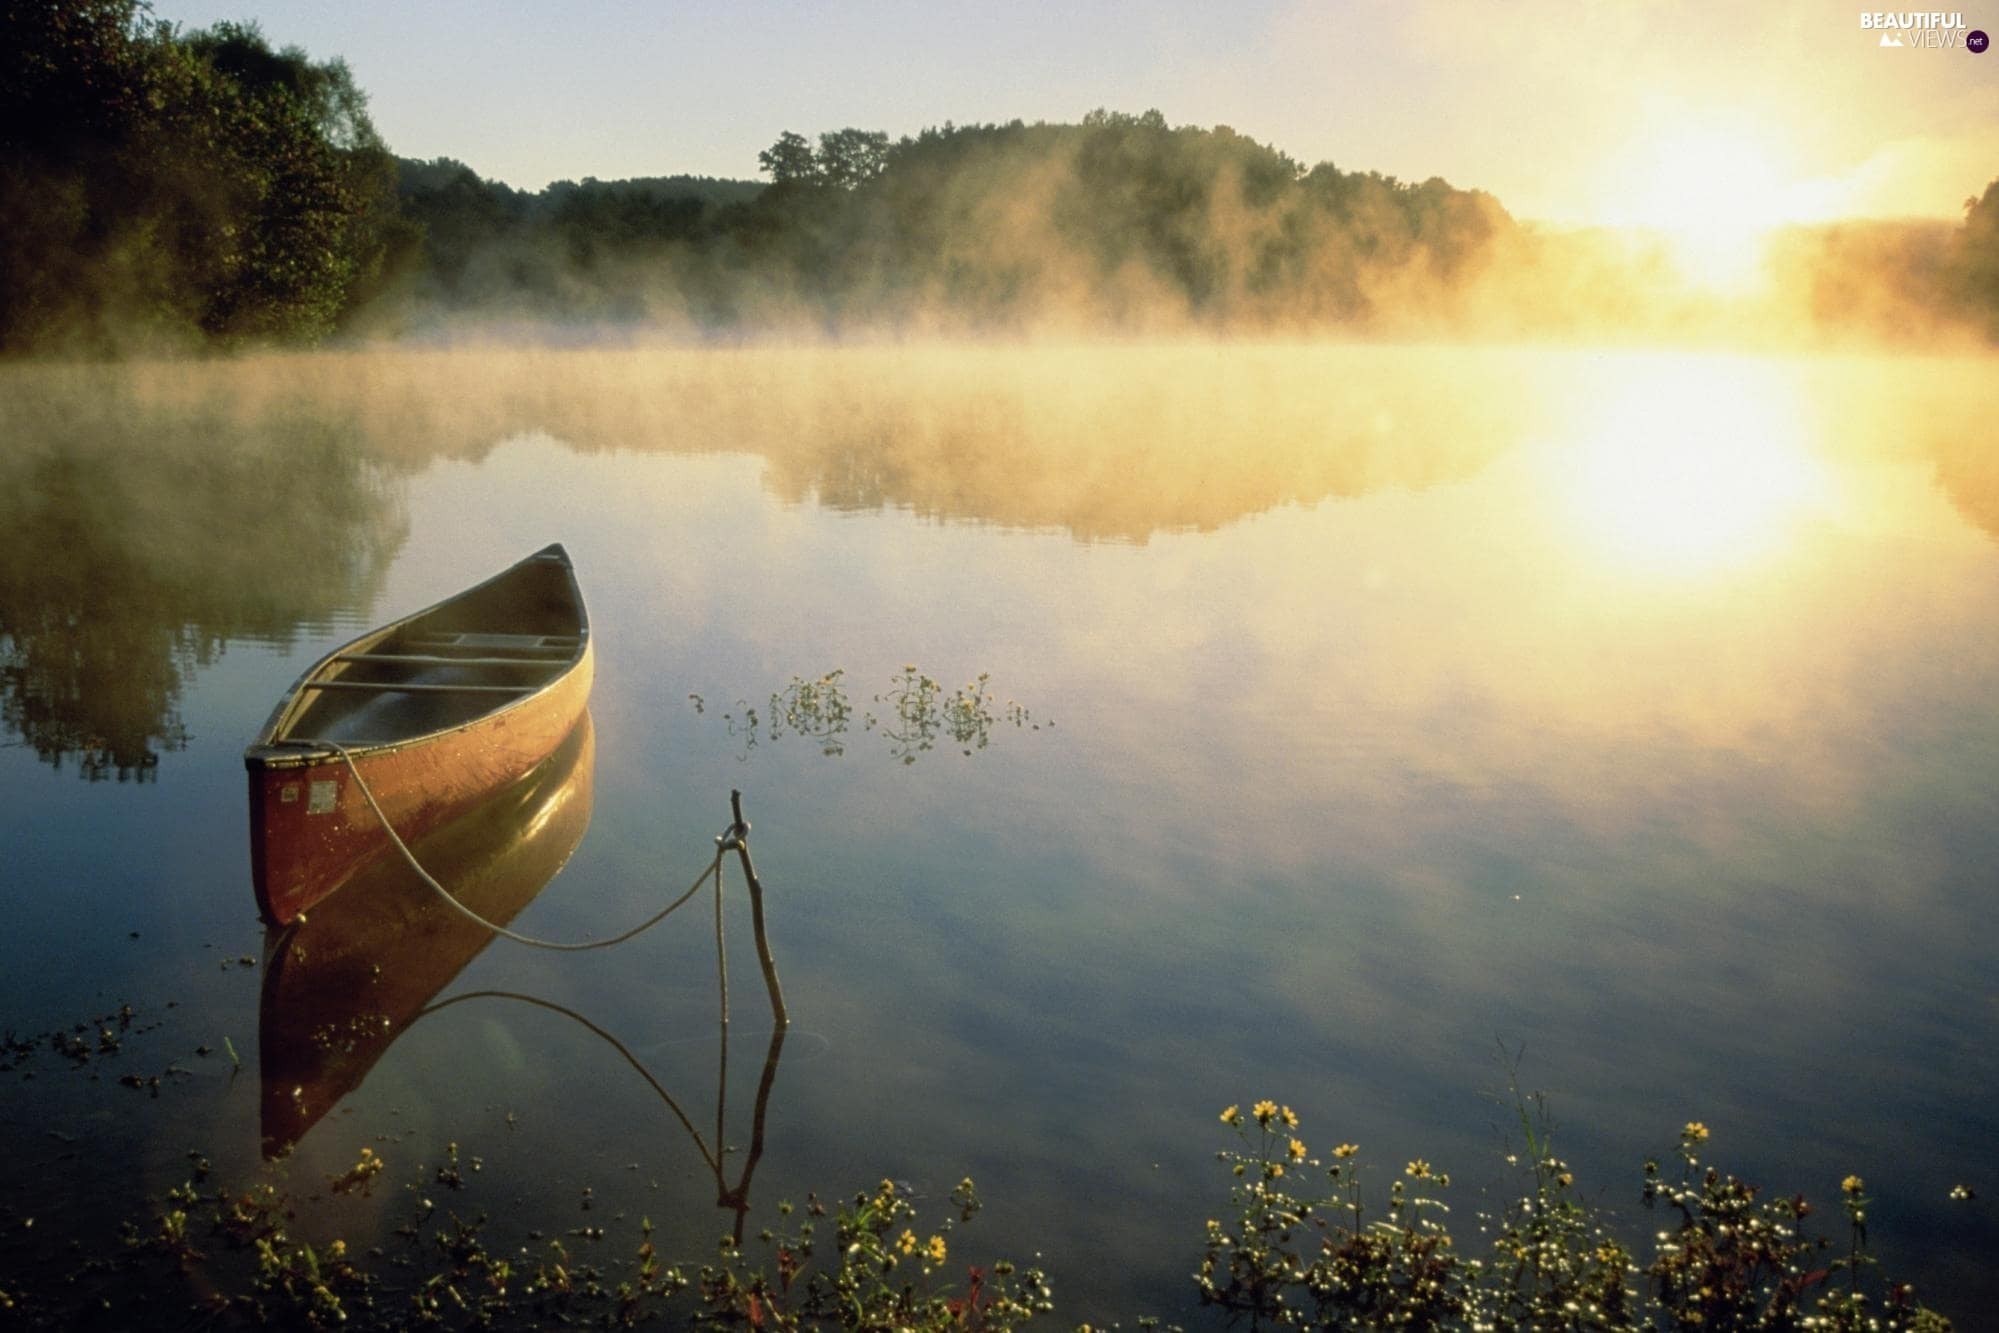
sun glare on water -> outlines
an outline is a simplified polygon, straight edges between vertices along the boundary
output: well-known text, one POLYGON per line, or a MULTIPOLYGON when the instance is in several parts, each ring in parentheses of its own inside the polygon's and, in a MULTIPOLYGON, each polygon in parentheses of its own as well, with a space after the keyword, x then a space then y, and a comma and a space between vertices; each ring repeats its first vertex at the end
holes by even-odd
POLYGON ((1703 357, 1661 357, 1622 366, 1582 409, 1566 442, 1551 455, 1553 482, 1581 540, 1582 559, 1654 577, 1691 577, 1743 565, 1781 546, 1800 520, 1829 502, 1831 483, 1824 465, 1811 450, 1795 384, 1764 364, 1703 357))

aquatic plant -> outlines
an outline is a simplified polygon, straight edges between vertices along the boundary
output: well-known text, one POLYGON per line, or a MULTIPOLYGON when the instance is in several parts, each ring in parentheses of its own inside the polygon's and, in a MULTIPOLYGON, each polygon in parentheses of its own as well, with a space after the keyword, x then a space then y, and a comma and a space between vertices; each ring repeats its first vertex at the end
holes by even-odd
MULTIPOLYGON (((1042 728, 1026 707, 1011 699, 1000 702, 992 693, 989 672, 947 693, 937 679, 907 664, 872 701, 884 711, 856 710, 844 680, 845 670, 838 667, 810 680, 794 675, 785 686, 769 695, 766 709, 739 699, 733 709, 719 714, 732 737, 740 739, 744 759, 762 743, 793 734, 815 742, 828 758, 845 755, 850 731, 878 733, 887 742, 889 755, 907 766, 946 740, 966 756, 988 747, 996 724, 1037 731, 1042 728)), ((697 692, 688 696, 697 716, 707 714, 707 700, 697 692)))
POLYGON ((1341 1143, 1325 1161, 1310 1157, 1290 1108, 1259 1101, 1247 1116, 1233 1104, 1220 1117, 1239 1135, 1241 1146, 1218 1154, 1235 1178, 1227 1220, 1208 1221, 1203 1259, 1194 1276, 1202 1301, 1260 1328, 1568 1329, 1628 1333, 1664 1329, 1940 1333, 1952 1324, 1918 1303, 1907 1285, 1869 1283, 1864 1183, 1855 1175, 1842 1182, 1846 1253, 1832 1257, 1834 1240, 1806 1235, 1800 1223, 1813 1211, 1803 1196, 1759 1201, 1759 1189, 1700 1161, 1698 1153, 1711 1134, 1699 1121, 1684 1125, 1678 1140, 1679 1178, 1669 1182, 1656 1162, 1646 1162, 1642 1198, 1678 1212, 1678 1226, 1656 1233, 1654 1258, 1645 1267, 1576 1196, 1574 1172, 1555 1154, 1546 1102, 1513 1092, 1527 1151, 1507 1159, 1525 1172, 1523 1192, 1500 1216, 1487 1254, 1467 1254, 1447 1226, 1449 1177, 1421 1159, 1410 1161, 1390 1184, 1378 1216, 1368 1219, 1356 1144, 1341 1143), (1318 1169, 1326 1185, 1300 1183, 1304 1170, 1318 1169))
MULTIPOLYGON (((700 1264, 664 1262, 655 1247, 650 1219, 640 1219, 638 1242, 629 1259, 593 1260, 571 1246, 605 1241, 604 1227, 581 1227, 545 1240, 541 1254, 511 1258, 486 1236, 488 1217, 445 1214, 412 1182, 412 1213, 387 1242, 358 1255, 340 1238, 315 1247, 295 1234, 297 1203, 268 1180, 246 1189, 201 1189, 207 1165, 199 1161, 195 1179, 167 1191, 149 1223, 124 1226, 122 1252, 31 1283, 0 1286, 0 1308, 32 1324, 65 1327, 86 1311, 115 1321, 181 1288, 192 1294, 192 1312, 209 1321, 304 1328, 529 1327, 576 1323, 625 1328, 663 1316, 718 1327, 969 1330, 1012 1329, 1054 1308, 1046 1273, 1003 1261, 951 1264, 957 1231, 981 1208, 973 1181, 962 1179, 949 1196, 956 1215, 926 1223, 906 1189, 887 1180, 831 1209, 814 1196, 802 1207, 779 1203, 777 1225, 759 1232, 748 1247, 725 1237, 715 1255, 700 1264)), ((382 1159, 366 1148, 350 1177, 371 1178, 382 1171, 382 1159)), ((454 1142, 439 1173, 455 1170, 460 1157, 454 1142)))
POLYGON ((1247 1115, 1232 1104, 1220 1116, 1238 1135, 1242 1146, 1217 1154, 1235 1178, 1227 1220, 1207 1220, 1204 1256, 1194 1276, 1202 1302, 1248 1318, 1252 1326, 1340 1327, 1349 1322, 1382 1327, 1441 1328, 1472 1311, 1468 1269, 1455 1248, 1444 1221, 1448 1208, 1432 1194, 1450 1183, 1425 1160, 1411 1161, 1392 1183, 1380 1217, 1369 1219, 1360 1183, 1358 1147, 1342 1142, 1326 1161, 1311 1157, 1292 1109, 1267 1100, 1255 1103, 1247 1115), (1315 1197, 1312 1186, 1295 1184, 1313 1170, 1322 1171, 1331 1191, 1315 1197))
MULTIPOLYGON (((632 1326, 657 1319, 727 1329, 1006 1330, 1041 1321, 1055 1309, 1048 1273, 1001 1259, 975 1261, 964 1231, 981 1209, 972 1180, 959 1181, 943 1217, 931 1216, 907 1187, 886 1179, 835 1204, 781 1202, 762 1231, 736 1229, 702 1260, 661 1255, 649 1218, 624 1242, 622 1215, 549 1234, 491 1236, 485 1213, 440 1208, 432 1192, 474 1204, 469 1179, 484 1163, 453 1139, 426 1165, 357 1145, 351 1164, 310 1200, 291 1193, 282 1163, 248 1185, 220 1183, 206 1154, 188 1152, 188 1176, 122 1225, 115 1249, 93 1254, 82 1236, 49 1237, 35 1254, 16 1244, 0 1274, 0 1315, 25 1326, 156 1323, 176 1305, 205 1323, 313 1328, 632 1326), (378 1237, 363 1250, 341 1238, 358 1226, 378 1237), (406 1212, 379 1223, 367 1195, 406 1212)), ((1942 1333, 1951 1323, 1879 1273, 1869 1240, 1870 1187, 1856 1174, 1841 1180, 1827 1233, 1808 1229, 1818 1210, 1802 1195, 1771 1195, 1706 1160, 1714 1135, 1702 1121, 1681 1125, 1671 1154, 1645 1164, 1637 1195, 1659 1220, 1646 1257, 1585 1199, 1560 1152, 1546 1099, 1509 1087, 1519 1142, 1507 1144, 1518 1192, 1474 1227, 1453 1224, 1451 1173, 1425 1157, 1373 1167, 1359 1144, 1317 1134, 1291 1106, 1269 1099, 1227 1106, 1219 1118, 1235 1141, 1216 1155, 1228 1176, 1227 1204, 1203 1225, 1193 1295, 1221 1319, 1253 1328, 1565 1329, 1621 1333, 1727 1329, 1775 1333, 1942 1333)), ((105 1035, 145 1034, 151 1026, 124 1009, 101 1022, 4 1042, 11 1064, 124 1058, 126 1042, 99 1054, 105 1035)), ((36 1219, 23 1211, 13 1224, 27 1237, 36 1219)))
MULTIPOLYGON (((832 1213, 834 1246, 831 1261, 819 1266, 820 1230, 829 1212, 815 1197, 808 1200, 802 1222, 788 1225, 796 1210, 788 1203, 778 1205, 787 1230, 764 1230, 758 1238, 770 1257, 764 1264, 749 1265, 742 1250, 731 1244, 700 1271, 701 1321, 758 1328, 945 1329, 1008 1329, 1054 1309, 1046 1274, 1037 1268, 1020 1269, 1007 1260, 963 1268, 963 1286, 955 1285, 956 1274, 945 1267, 950 1251, 951 1219, 924 1237, 908 1192, 886 1178, 872 1191, 858 1193, 832 1213)), ((951 1192, 959 1223, 970 1223, 980 1206, 973 1180, 965 1178, 951 1192)))

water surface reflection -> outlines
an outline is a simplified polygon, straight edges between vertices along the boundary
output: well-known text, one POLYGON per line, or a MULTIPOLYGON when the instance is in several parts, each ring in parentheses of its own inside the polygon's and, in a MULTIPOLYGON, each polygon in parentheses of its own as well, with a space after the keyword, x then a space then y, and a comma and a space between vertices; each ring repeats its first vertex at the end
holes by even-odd
MULTIPOLYGON (((264 1156, 284 1154, 343 1097, 352 1092, 400 1034, 495 936, 442 902, 400 856, 386 852, 301 921, 270 930, 265 953, 259 1024, 264 1156)), ((594 728, 587 712, 573 733, 548 759, 456 821, 413 844, 412 854, 459 902, 484 919, 505 926, 560 872, 590 823, 595 755, 594 728)))
MULTIPOLYGON (((258 420, 279 406, 322 423, 382 469, 402 543, 349 595, 412 607, 556 536, 576 555, 601 649, 593 823, 558 881, 522 910, 521 929, 571 939, 638 917, 709 842, 727 789, 749 791, 789 1005, 827 1054, 785 1067, 764 1136, 758 1188, 782 1198, 899 1178, 939 1196, 969 1171, 987 1199, 980 1253, 1106 1256, 1054 1271, 1065 1318, 1181 1317, 1196 1239, 1228 1182, 1206 1176, 1220 1106, 1272 1094, 1303 1112, 1308 1143, 1358 1142, 1375 1162, 1430 1158, 1462 1181, 1457 1218, 1485 1207, 1502 1136, 1485 1101, 1498 1041, 1528 1048, 1523 1080, 1551 1091, 1577 1178, 1636 1230, 1636 1164, 1699 1118, 1728 1166, 1823 1201, 1849 1171, 1867 1177, 1890 1267, 1961 1313, 1999 1303, 1986 1258, 1999 1236, 1947 1190, 1996 1176, 1999 980, 1984 918, 1999 844, 1999 502, 1986 452, 1999 380, 1982 361, 1690 357, 1644 351, 1254 348, 457 351, 267 359, 129 376, 146 413, 258 420), (837 668, 875 689, 911 661, 949 682, 981 673, 1061 726, 966 758, 943 746, 913 767, 812 744, 743 746, 688 700, 761 699, 837 668)), ((326 634, 302 627, 293 653, 181 677, 180 712, 194 717, 173 810, 149 813, 0 758, 14 806, 5 830, 64 829, 36 876, 102 886, 90 898, 23 901, 22 956, 88 949, 124 987, 178 990, 210 1027, 247 1031, 256 996, 154 944, 255 931, 246 881, 216 867, 242 816, 237 747, 326 634), (141 867, 105 831, 152 849, 141 867)), ((682 1214, 679 1251, 713 1243, 709 1164, 642 1132, 657 1104, 539 1030, 543 1012, 460 1003, 409 1029, 293 1155, 307 1178, 390 1130, 416 1148, 479 1134, 521 1215, 573 1207, 586 1183, 606 1212, 682 1214)), ((501 949, 471 959, 459 985, 531 995, 658 1042, 661 1084, 700 1077, 715 1023, 712 937, 668 930, 581 967, 501 949)), ((257 1144, 257 1129, 219 1086, 188 1123, 257 1144)))
POLYGON ((323 625, 364 608, 406 534, 394 494, 366 443, 337 419, 302 407, 245 420, 211 401, 163 406, 150 402, 114 371, 73 372, 9 370, 0 425, 10 444, 0 463, 0 723, 40 758, 57 767, 72 759, 86 779, 155 777, 162 753, 182 749, 188 737, 178 706, 192 679, 235 639, 290 645, 304 626, 323 625))

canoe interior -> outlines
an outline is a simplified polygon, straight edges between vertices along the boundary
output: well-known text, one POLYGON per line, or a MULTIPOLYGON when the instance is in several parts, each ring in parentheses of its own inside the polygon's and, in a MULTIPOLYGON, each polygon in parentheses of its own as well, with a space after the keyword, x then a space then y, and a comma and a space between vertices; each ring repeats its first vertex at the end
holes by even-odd
POLYGON ((302 684, 271 739, 325 739, 352 745, 383 743, 458 727, 530 695, 574 665, 583 649, 583 611, 571 568, 559 551, 549 551, 523 562, 500 576, 445 603, 356 641, 328 660, 302 684))

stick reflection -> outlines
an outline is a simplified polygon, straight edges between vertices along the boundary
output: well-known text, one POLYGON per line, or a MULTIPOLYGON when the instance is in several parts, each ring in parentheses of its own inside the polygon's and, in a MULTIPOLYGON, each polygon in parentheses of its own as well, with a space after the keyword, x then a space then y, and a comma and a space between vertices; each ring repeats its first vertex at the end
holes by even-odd
MULTIPOLYGON (((260 1020, 262 1150, 268 1160, 286 1155, 340 1100, 356 1089, 400 1035, 431 1014, 477 998, 511 1000, 563 1015, 606 1043, 641 1076, 685 1130, 716 1182, 718 1205, 732 1210, 738 1240, 748 1212, 750 1182, 763 1150, 766 1112, 786 1034, 782 1021, 773 1026, 756 1095, 749 1150, 733 1183, 727 1178, 725 1136, 728 1057, 727 974, 718 970, 723 1015, 714 1140, 704 1137, 682 1105, 623 1043, 585 1016, 549 1000, 506 990, 477 990, 432 1002, 494 938, 489 932, 442 904, 400 858, 385 856, 305 917, 269 935, 260 1020)), ((589 826, 593 798, 594 730, 590 715, 545 763, 456 823, 420 841, 412 850, 472 910, 502 926, 522 912, 565 865, 589 826)), ((717 946, 721 946, 720 885, 717 886, 717 946)))
POLYGON ((725 1159, 732 1150, 726 1146, 724 1129, 728 1080, 728 1027, 723 1024, 716 1095, 716 1131, 712 1147, 697 1128, 681 1103, 620 1040, 585 1016, 560 1004, 518 992, 487 990, 456 995, 425 1009, 419 1018, 465 1002, 482 999, 510 1000, 537 1007, 570 1019, 610 1046, 650 1087, 683 1128, 716 1182, 718 1206, 733 1211, 732 1240, 741 1243, 749 1205, 750 1184, 764 1149, 767 1110, 787 1031, 783 1024, 772 1027, 753 1107, 751 1137, 740 1173, 733 1185, 726 1179, 725 1159))

